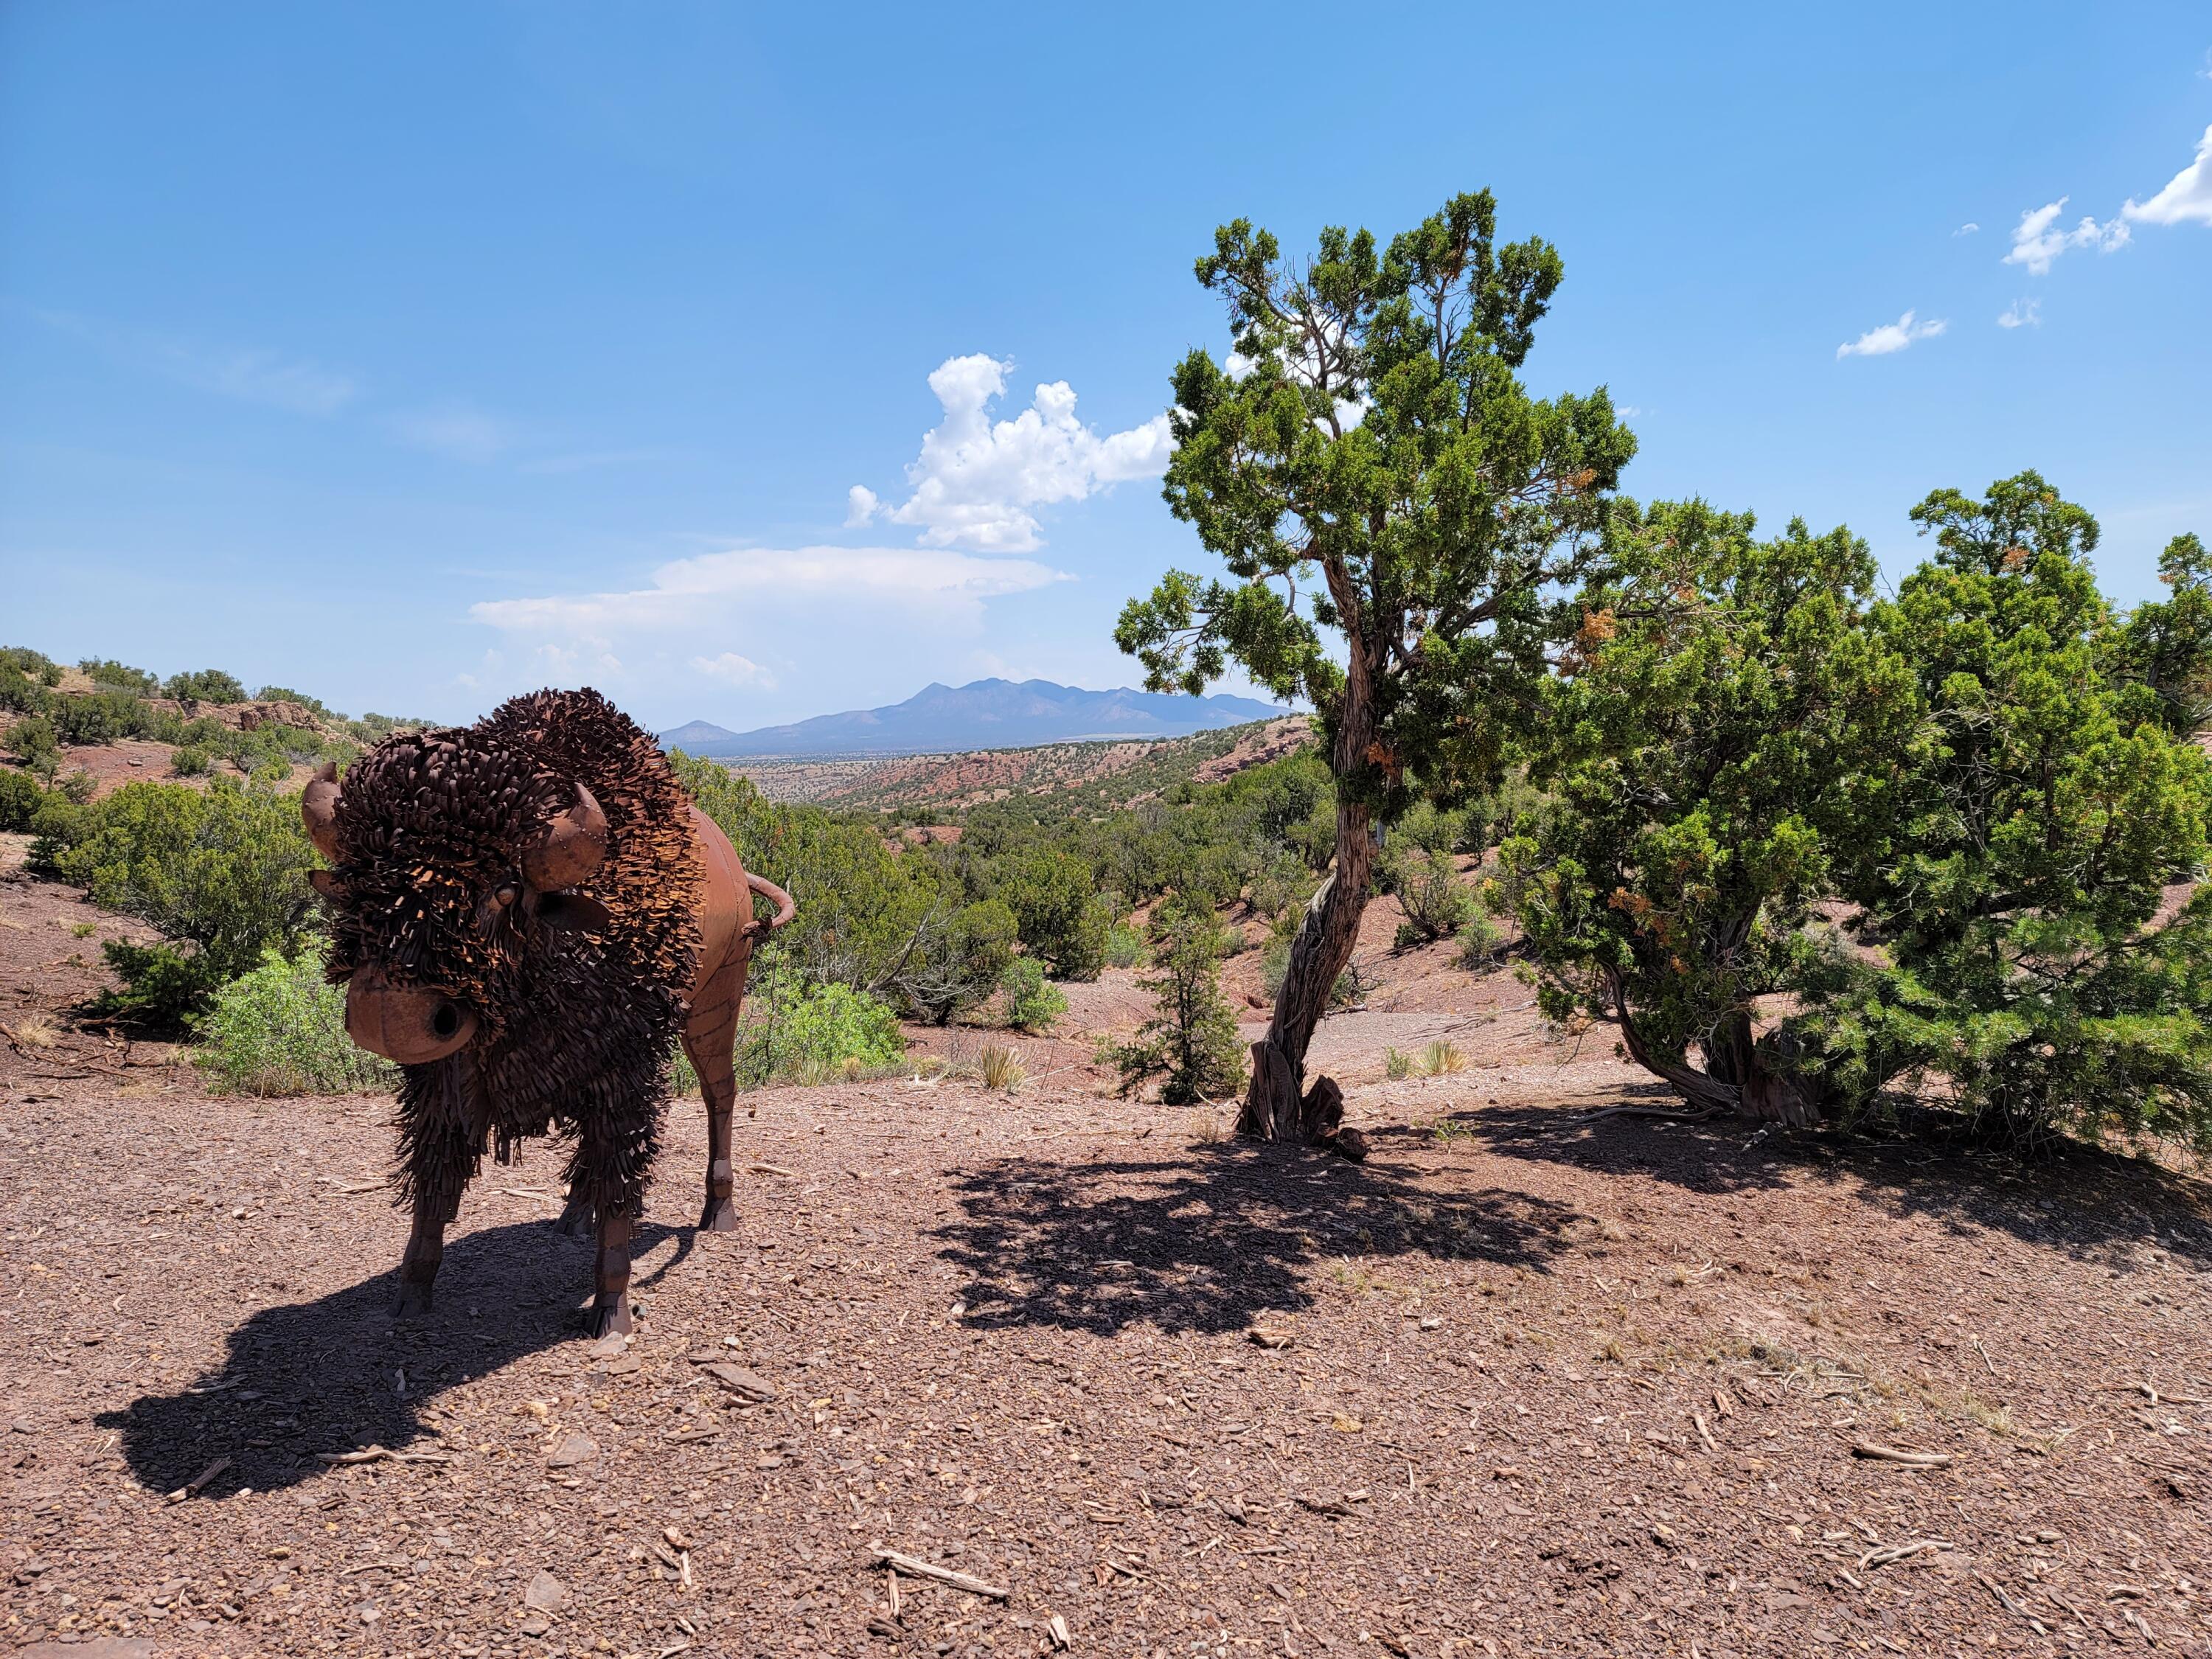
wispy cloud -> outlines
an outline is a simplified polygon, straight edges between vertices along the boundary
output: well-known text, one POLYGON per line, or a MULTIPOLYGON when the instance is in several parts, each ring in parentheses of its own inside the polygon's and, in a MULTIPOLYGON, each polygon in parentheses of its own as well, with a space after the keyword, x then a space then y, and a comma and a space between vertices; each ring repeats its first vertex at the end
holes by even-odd
POLYGON ((775 684, 775 676, 751 659, 734 652, 726 651, 712 656, 696 656, 691 660, 692 668, 708 678, 736 686, 774 690, 775 684))
POLYGON ((1856 340, 1838 345, 1836 356, 1838 360, 1850 356, 1875 356, 1901 352, 1917 341, 1944 334, 1948 325, 1947 319, 1933 319, 1917 322, 1914 310, 1906 310, 1896 323, 1886 324, 1868 331, 1856 340))
POLYGON ((789 550, 756 548, 722 551, 664 563, 652 572, 647 586, 618 591, 483 601, 470 607, 476 621, 507 631, 602 640, 629 634, 671 635, 714 629, 733 610, 780 602, 829 601, 842 606, 875 607, 973 624, 988 599, 1039 588, 1070 578, 1050 567, 1026 559, 985 558, 956 551, 923 548, 847 548, 820 546, 789 550))
POLYGON ((1964 237, 1978 233, 1980 228, 1978 222, 1968 222, 1960 226, 1953 234, 1954 238, 1964 237))
POLYGON ((872 490, 856 485, 848 494, 848 527, 880 516, 890 522, 921 527, 923 546, 963 545, 988 552, 1026 552, 1042 546, 1041 526, 1031 508, 1086 497, 1120 482, 1158 477, 1164 471, 1172 446, 1165 412, 1130 430, 1103 435, 1076 418, 1076 393, 1066 380, 1037 385, 1030 407, 1011 421, 992 422, 988 406, 1004 392, 1012 363, 979 354, 950 358, 928 377, 945 414, 939 425, 924 435, 919 458, 905 470, 912 492, 904 502, 886 509, 872 490))
POLYGON ((480 465, 496 459, 513 447, 516 434, 505 422, 465 404, 448 404, 395 416, 390 422, 392 431, 404 444, 455 460, 480 465))
POLYGON ((353 378, 309 360, 264 349, 211 343, 183 337, 130 328, 79 313, 11 303, 9 308, 88 345, 113 362, 216 395, 314 416, 333 416, 356 398, 360 390, 353 378))
POLYGON ((2040 327, 2039 300, 2031 297, 2018 300, 1996 319, 1997 325, 2007 330, 2017 329, 2024 326, 2040 327))
POLYGON ((2131 198, 2122 208, 2123 218, 2132 222, 2164 225, 2192 222, 2212 226, 2212 126, 2208 126, 2196 149, 2194 159, 2149 200, 2139 204, 2131 198))
POLYGON ((2013 233, 2011 246, 2001 263, 2025 266, 2031 275, 2045 275, 2055 260, 2070 249, 2090 248, 2108 254, 2125 246, 2131 238, 2128 225, 2115 220, 2100 225, 2093 216, 2084 216, 2074 228, 2067 230, 2056 223, 2069 198, 2063 198, 2023 213, 2013 233))

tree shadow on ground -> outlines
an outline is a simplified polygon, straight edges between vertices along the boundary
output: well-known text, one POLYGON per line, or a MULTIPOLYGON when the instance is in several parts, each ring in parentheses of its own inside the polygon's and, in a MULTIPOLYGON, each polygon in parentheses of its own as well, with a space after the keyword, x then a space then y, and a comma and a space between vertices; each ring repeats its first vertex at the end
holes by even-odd
MULTIPOLYGON (((94 1420, 120 1435, 119 1450, 142 1487, 174 1492, 220 1457, 231 1459, 220 1483, 267 1491, 291 1486, 326 1469, 316 1455, 380 1446, 398 1452, 437 1433, 432 1418, 439 1395, 530 1355, 574 1340, 582 1359, 582 1324, 575 1311, 588 1295, 592 1241, 561 1236, 548 1222, 489 1227, 449 1243, 437 1283, 435 1311, 422 1321, 396 1322, 390 1312, 397 1269, 379 1273, 312 1301, 258 1310, 231 1334, 223 1364, 173 1394, 145 1395, 94 1420)), ((633 1290, 647 1290, 691 1252, 695 1228, 641 1224, 633 1249, 640 1258, 672 1237, 676 1249, 633 1279, 633 1290)))
POLYGON ((1407 1257, 1538 1268, 1564 1246, 1560 1231, 1580 1213, 1564 1205, 1507 1190, 1447 1193, 1415 1184, 1417 1171, 1378 1160, 1359 1166, 1292 1149, 1231 1145, 1071 1164, 1029 1158, 1005 1159, 962 1177, 955 1189, 963 1214, 937 1230, 944 1256, 970 1275, 961 1292, 970 1328, 1048 1327, 1108 1335, 1139 1322, 1168 1331, 1240 1333, 1262 1314, 1297 1312, 1315 1301, 1312 1272, 1328 1261, 1349 1279, 1372 1272, 1372 1259, 1407 1257))
MULTIPOLYGON (((1786 1131, 1729 1119, 1692 1124, 1528 1105, 1472 1109, 1443 1120, 1478 1149, 1493 1155, 1653 1180, 1711 1196, 1785 1189, 1811 1182, 1852 1188, 1888 1215, 1930 1218, 1954 1233, 2002 1232, 2027 1243, 2128 1271, 2139 1245, 2163 1249, 2201 1269, 2212 1266, 2212 1188, 2204 1180, 2150 1161, 2081 1146, 2039 1163, 1943 1142, 1933 1135, 1874 1137, 1828 1131, 1786 1131)), ((1673 1103, 1670 1090, 1623 1090, 1662 1109, 1673 1103)), ((1386 1131, 1376 1144, 1389 1147, 1394 1134, 1386 1131)))

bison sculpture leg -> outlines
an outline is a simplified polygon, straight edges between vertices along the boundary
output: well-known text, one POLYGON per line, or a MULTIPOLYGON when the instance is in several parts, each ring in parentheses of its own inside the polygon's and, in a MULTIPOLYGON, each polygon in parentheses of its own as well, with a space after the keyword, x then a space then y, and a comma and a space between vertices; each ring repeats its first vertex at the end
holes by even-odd
POLYGON ((625 1109, 598 1111, 586 1115, 568 1176, 572 1210, 581 1201, 596 1218, 597 1242, 593 1261, 593 1297, 585 1317, 592 1336, 629 1333, 634 1328, 629 1296, 630 1249, 636 1218, 641 1213, 645 1171, 649 1166, 660 1120, 658 1104, 649 1097, 636 1099, 625 1109))
POLYGON ((428 1314, 433 1308, 433 1286, 442 1260, 444 1231, 455 1218, 463 1191, 477 1172, 484 1152, 482 1132, 471 1129, 458 1111, 441 1101, 404 1125, 404 1146, 412 1207, 411 1231, 402 1258, 392 1308, 395 1316, 408 1317, 428 1314))
POLYGON ((750 939, 744 939, 726 962, 707 980, 681 1037, 684 1050, 699 1078, 708 1118, 709 1158, 699 1230, 723 1234, 737 1230, 737 1217, 733 1200, 732 1122, 736 1093, 733 1053, 739 1007, 750 952, 750 939))

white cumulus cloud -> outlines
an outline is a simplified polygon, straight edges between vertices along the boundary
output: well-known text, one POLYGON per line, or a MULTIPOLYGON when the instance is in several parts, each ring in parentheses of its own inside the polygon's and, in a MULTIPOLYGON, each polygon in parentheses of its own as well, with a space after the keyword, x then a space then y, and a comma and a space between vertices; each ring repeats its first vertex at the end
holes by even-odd
POLYGON ((988 406, 1005 392, 1011 362, 976 354, 948 359, 928 379, 945 413, 941 424, 924 435, 920 456, 905 471, 912 492, 903 503, 887 508, 864 486, 848 491, 848 525, 866 522, 879 514, 889 521, 919 527, 924 547, 967 546, 986 552, 1027 552, 1042 545, 1041 526, 1032 508, 1082 499, 1118 483, 1160 476, 1173 448, 1165 412, 1134 428, 1103 435, 1076 417, 1076 393, 1065 380, 1037 385, 1030 407, 1011 420, 992 421, 988 406))
POLYGON ((2131 198, 2123 206, 2122 217, 2133 222, 2166 225, 2193 222, 2212 226, 2212 126, 2208 126, 2196 149, 2194 159, 2149 200, 2139 204, 2131 198))
POLYGON ((2111 253, 2127 245, 2131 234, 2128 225, 2115 220, 2101 225, 2093 217, 2085 215, 2071 230, 2057 225, 2068 198, 2063 197, 2039 208, 2024 212, 2012 235, 2012 245, 2001 263, 2022 265, 2033 275, 2045 275, 2055 258, 2075 248, 2093 248, 2102 253, 2111 253))
POLYGON ((854 485, 848 491, 848 506, 845 524, 848 529, 864 526, 874 517, 880 507, 880 501, 874 492, 861 485, 854 485))
POLYGON ((1996 319, 1999 326, 2008 331, 2025 326, 2040 326, 2039 300, 2033 298, 2024 298, 2014 301, 2011 307, 1996 319))
POLYGON ((767 690, 773 690, 776 681, 772 674, 751 659, 734 652, 726 651, 710 657, 702 655, 692 658, 692 666, 703 676, 737 686, 751 686, 767 690))
POLYGON ((1903 351, 1917 341, 1939 336, 1948 330, 1948 320, 1937 319, 1917 321, 1914 310, 1906 310, 1896 323, 1883 325, 1867 331, 1855 341, 1839 344, 1835 354, 1838 359, 1852 356, 1875 356, 1903 351))

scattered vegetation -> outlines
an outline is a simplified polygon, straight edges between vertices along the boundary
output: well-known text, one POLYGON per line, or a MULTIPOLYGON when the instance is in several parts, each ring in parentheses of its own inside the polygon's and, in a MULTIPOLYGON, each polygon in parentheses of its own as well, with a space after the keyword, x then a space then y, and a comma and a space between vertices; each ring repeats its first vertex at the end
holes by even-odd
POLYGON ((1012 1093, 1025 1079, 1026 1070, 1017 1051, 1008 1046, 993 1043, 984 1045, 978 1056, 978 1066, 981 1079, 986 1087, 995 1091, 1012 1093))
POLYGON ((324 980, 322 947, 313 944, 289 959, 273 950, 265 951, 258 965, 216 988, 198 1025, 193 1059, 219 1091, 266 1097, 284 1097, 375 1090, 392 1086, 398 1068, 353 1044, 344 1029, 344 992, 324 980))

